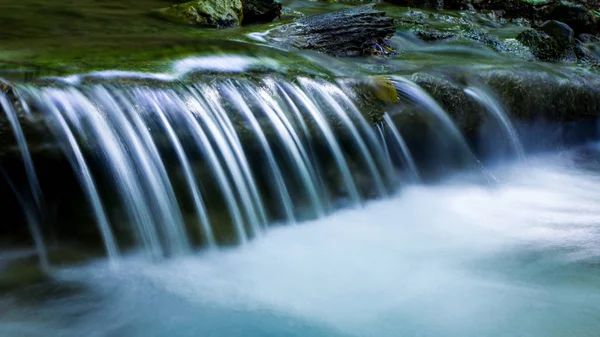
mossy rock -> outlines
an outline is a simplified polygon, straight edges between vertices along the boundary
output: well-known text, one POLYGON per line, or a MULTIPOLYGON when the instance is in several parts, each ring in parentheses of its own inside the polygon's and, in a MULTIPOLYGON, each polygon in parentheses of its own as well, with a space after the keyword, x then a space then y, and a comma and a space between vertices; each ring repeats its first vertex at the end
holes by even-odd
POLYGON ((536 58, 543 61, 560 62, 576 62, 577 58, 571 44, 565 41, 553 37, 542 31, 530 29, 523 32, 517 36, 517 40, 526 46, 530 48, 531 51, 536 58))
POLYGON ((395 103, 399 102, 398 94, 396 89, 392 82, 386 77, 382 76, 376 76, 371 78, 369 84, 372 88, 374 94, 380 101, 391 103, 395 103))
POLYGON ((243 17, 242 24, 246 25, 248 24, 261 23, 265 23, 270 22, 281 15, 282 9, 282 5, 274 0, 244 0, 243 7, 243 17))
POLYGON ((563 22, 572 28, 576 34, 587 33, 596 33, 597 31, 596 25, 598 20, 594 12, 582 4, 564 1, 560 1, 541 8, 536 13, 537 18, 542 21, 555 20, 563 22))
POLYGON ((221 28, 232 27, 241 25, 243 18, 243 6, 241 0, 198 0, 176 5, 156 11, 159 16, 174 22, 196 25, 202 27, 221 28))

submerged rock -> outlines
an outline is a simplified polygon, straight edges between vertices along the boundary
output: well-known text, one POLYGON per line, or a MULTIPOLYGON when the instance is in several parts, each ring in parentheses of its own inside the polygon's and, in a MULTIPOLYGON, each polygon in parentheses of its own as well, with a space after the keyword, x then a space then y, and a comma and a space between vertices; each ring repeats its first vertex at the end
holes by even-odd
POLYGON ((238 26, 242 23, 243 15, 243 6, 241 0, 197 0, 158 10, 157 14, 162 17, 175 22, 196 25, 203 27, 220 28, 238 26))
POLYGON ((352 57, 370 54, 377 51, 384 53, 388 52, 385 48, 386 42, 395 32, 392 18, 385 17, 385 12, 375 9, 374 5, 370 4, 346 9, 330 13, 302 17, 291 23, 272 30, 267 37, 273 43, 285 47, 314 50, 338 57, 352 57))
POLYGON ((281 15, 282 9, 282 5, 274 0, 243 0, 243 17, 242 24, 264 23, 273 21, 273 20, 281 15))

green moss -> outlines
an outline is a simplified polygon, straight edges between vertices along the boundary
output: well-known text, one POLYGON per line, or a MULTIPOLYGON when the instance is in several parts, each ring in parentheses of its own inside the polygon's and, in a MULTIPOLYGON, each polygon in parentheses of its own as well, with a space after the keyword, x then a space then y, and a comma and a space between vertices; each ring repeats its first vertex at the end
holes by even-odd
POLYGON ((155 13, 177 23, 184 23, 207 27, 219 28, 223 27, 240 26, 243 17, 242 10, 242 4, 241 0, 197 0, 161 9, 155 13))
POLYGON ((232 29, 200 29, 194 26, 173 23, 157 17, 153 11, 179 1, 171 0, 82 0, 70 2, 62 2, 39 0, 26 0, 18 1, 0 0, 0 20, 3 24, 0 34, 0 77, 18 80, 28 79, 41 76, 62 75, 109 69, 162 72, 171 61, 190 55, 246 52, 251 53, 259 47, 249 43, 248 33, 270 29, 268 24, 232 29))
POLYGON ((536 5, 540 5, 550 3, 550 1, 546 0, 520 0, 523 2, 529 4, 536 5))

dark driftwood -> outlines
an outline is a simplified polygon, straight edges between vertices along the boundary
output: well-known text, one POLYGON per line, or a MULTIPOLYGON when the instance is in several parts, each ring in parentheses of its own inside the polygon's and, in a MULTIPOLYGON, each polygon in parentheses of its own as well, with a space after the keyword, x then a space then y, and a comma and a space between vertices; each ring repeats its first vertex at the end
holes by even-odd
POLYGON ((291 23, 277 28, 270 32, 269 39, 278 45, 300 49, 308 49, 315 50, 335 56, 349 57, 354 56, 360 56, 382 44, 388 38, 395 33, 395 29, 392 18, 385 17, 385 13, 374 8, 374 4, 369 4, 324 14, 302 17, 291 23))

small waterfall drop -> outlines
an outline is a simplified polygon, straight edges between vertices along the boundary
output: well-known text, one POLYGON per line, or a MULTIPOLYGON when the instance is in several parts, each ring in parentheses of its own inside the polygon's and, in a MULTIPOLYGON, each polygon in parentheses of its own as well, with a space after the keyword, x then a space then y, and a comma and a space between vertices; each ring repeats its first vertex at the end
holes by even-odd
POLYGON ((408 147, 405 142, 400 133, 397 129, 392 120, 387 112, 384 116, 384 123, 381 127, 383 137, 385 138, 385 131, 389 130, 391 134, 397 149, 397 155, 409 170, 410 175, 413 181, 420 181, 420 174, 408 147))
POLYGON ((434 116, 440 122, 442 127, 458 148, 458 155, 461 157, 465 164, 469 165, 473 168, 480 169, 490 182, 496 179, 488 172, 480 161, 476 157, 462 133, 448 114, 425 90, 415 83, 403 77, 397 76, 392 76, 391 79, 394 84, 401 95, 405 95, 410 100, 422 108, 428 113, 434 116))
MULTIPOLYGON (((43 239, 40 219, 42 219, 44 214, 43 197, 42 193, 25 135, 19 123, 18 117, 13 107, 4 93, 0 92, 0 107, 4 110, 18 145, 24 165, 30 192, 35 205, 35 214, 31 214, 30 211, 25 210, 27 221, 38 255, 42 267, 48 269, 48 262, 45 244, 43 239)), ((24 199, 19 196, 19 191, 12 184, 10 177, 6 176, 6 180, 12 187, 20 201, 21 205, 25 205, 24 199)))
POLYGON ((465 89, 464 90, 466 94, 482 105, 489 114, 492 117, 496 120, 502 129, 516 157, 521 160, 525 158, 525 152, 521 143, 517 132, 510 120, 507 114, 499 102, 486 90, 480 87, 471 86, 465 89))
POLYGON ((69 164, 90 208, 90 215, 96 224, 107 256, 114 262, 127 250, 139 248, 152 259, 184 254, 193 249, 243 243, 264 233, 272 223, 292 224, 307 219, 323 217, 338 207, 362 205, 366 199, 386 197, 396 187, 399 180, 397 163, 418 177, 417 169, 399 132, 387 116, 377 133, 355 105, 354 99, 335 83, 304 78, 295 83, 275 78, 268 78, 260 81, 232 79, 212 82, 163 86, 104 83, 57 86, 18 85, 13 88, 20 102, 14 103, 5 98, 1 101, 4 111, 14 111, 13 104, 20 104, 29 118, 42 123, 69 164))

